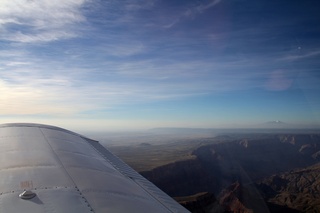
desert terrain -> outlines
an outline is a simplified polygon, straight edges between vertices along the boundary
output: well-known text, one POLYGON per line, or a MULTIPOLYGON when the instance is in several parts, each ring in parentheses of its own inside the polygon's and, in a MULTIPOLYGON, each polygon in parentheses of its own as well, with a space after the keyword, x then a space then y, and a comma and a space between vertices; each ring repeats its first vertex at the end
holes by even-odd
MULTIPOLYGON (((192 131, 179 130, 179 135, 175 135, 176 129, 167 134, 158 130, 154 130, 143 137, 140 135, 138 139, 132 138, 132 143, 120 143, 119 137, 116 143, 109 143, 106 147, 168 194, 173 197, 192 212, 320 212, 320 206, 320 165, 320 133, 316 130, 304 130, 248 131, 212 131, 208 130, 196 133, 196 129, 192 131)), ((122 140, 129 140, 123 136, 122 140)))

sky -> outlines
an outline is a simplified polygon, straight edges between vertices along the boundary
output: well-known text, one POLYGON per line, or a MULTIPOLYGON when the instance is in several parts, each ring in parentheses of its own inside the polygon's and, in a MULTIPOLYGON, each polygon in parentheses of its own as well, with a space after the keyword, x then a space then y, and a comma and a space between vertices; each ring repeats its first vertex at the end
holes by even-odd
POLYGON ((22 122, 43 123, 76 130, 148 129, 158 127, 229 128, 255 127, 266 122, 277 120, 299 127, 320 127, 320 2, 316 0, 294 0, 288 1, 266 0, 67 0, 0 0, 0 123, 22 122))

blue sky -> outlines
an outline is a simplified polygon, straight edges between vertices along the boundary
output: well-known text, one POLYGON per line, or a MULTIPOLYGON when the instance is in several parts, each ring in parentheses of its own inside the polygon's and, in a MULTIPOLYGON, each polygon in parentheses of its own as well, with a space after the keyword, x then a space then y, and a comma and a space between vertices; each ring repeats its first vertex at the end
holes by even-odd
POLYGON ((105 130, 122 129, 145 129, 157 127, 202 127, 206 128, 237 127, 251 127, 268 121, 279 120, 291 124, 305 127, 320 126, 320 15, 318 11, 320 4, 317 0, 306 1, 296 0, 289 1, 263 0, 254 1, 240 0, 121 0, 117 1, 105 0, 44 0, 40 1, 26 0, 1 0, 0 7, 0 122, 31 122, 51 124, 73 129, 105 130))

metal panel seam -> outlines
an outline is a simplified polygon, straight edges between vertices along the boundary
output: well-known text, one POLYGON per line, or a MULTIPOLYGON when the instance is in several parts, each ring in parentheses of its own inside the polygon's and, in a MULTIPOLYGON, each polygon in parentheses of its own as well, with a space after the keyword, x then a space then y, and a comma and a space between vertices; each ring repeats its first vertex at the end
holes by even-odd
MULTIPOLYGON (((78 186, 75 183, 74 179, 72 177, 66 169, 64 165, 55 151, 49 142, 46 136, 43 132, 41 128, 42 127, 38 127, 41 133, 45 139, 47 143, 51 149, 53 153, 56 157, 57 159, 60 163, 63 168, 63 169, 73 183, 75 187, 76 186, 78 186)), ((79 192, 79 193, 88 205, 88 206, 91 210, 93 213, 94 211, 87 199, 82 195, 80 191, 79 192)))
MULTIPOLYGON (((62 186, 56 186, 52 187, 41 187, 33 188, 32 191, 43 190, 60 189, 58 188, 72 189, 76 189, 78 192, 78 187, 74 186, 76 187, 62 186)), ((19 189, 9 191, 5 192, 1 192, 0 195, 1 198, 1 195, 10 194, 18 192, 22 192, 21 191, 20 187, 19 189)))
MULTIPOLYGON (((122 174, 127 177, 129 178, 143 190, 152 198, 159 204, 168 211, 174 213, 171 209, 158 199, 150 192, 142 186, 136 181, 132 178, 128 176, 128 175, 121 171, 122 170, 118 167, 110 160, 103 154, 94 146, 88 141, 86 140, 90 146, 92 146, 97 152, 98 153, 106 160, 116 169, 122 174)), ((127 165, 120 159, 116 156, 114 155, 109 151, 103 147, 101 147, 108 151, 115 159, 116 159, 121 163, 125 165, 127 167, 132 168, 127 165)), ((98 145, 102 146, 99 142, 98 145)))

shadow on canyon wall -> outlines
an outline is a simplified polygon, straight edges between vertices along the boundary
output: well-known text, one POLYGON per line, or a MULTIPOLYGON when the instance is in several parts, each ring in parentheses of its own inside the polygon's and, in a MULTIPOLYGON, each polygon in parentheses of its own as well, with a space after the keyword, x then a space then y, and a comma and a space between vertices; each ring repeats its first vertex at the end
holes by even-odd
MULTIPOLYGON (((294 184, 301 179, 293 178, 274 178, 269 183, 266 179, 273 175, 278 175, 287 172, 291 173, 299 168, 305 168, 313 165, 320 161, 320 135, 312 134, 304 134, 292 135, 275 135, 265 138, 251 140, 246 138, 229 142, 202 146, 193 151, 195 159, 180 161, 159 167, 149 171, 141 172, 141 174, 154 183, 172 197, 189 196, 202 192, 212 193, 219 202, 222 207, 223 211, 232 212, 238 211, 245 212, 279 212, 284 209, 294 212, 297 208, 300 212, 308 208, 299 204, 288 204, 294 201, 300 203, 304 203, 302 196, 308 193, 320 193, 319 187, 312 185, 313 191, 308 190, 304 192, 300 187, 292 192, 299 191, 299 199, 291 199, 285 198, 285 187, 277 188, 277 184, 289 186, 294 184)), ((318 170, 314 170, 313 174, 309 178, 310 182, 316 182, 315 175, 318 170)), ((318 199, 318 201, 312 202, 304 202, 314 206, 318 204, 319 197, 313 197, 310 199, 318 199)))

